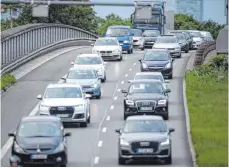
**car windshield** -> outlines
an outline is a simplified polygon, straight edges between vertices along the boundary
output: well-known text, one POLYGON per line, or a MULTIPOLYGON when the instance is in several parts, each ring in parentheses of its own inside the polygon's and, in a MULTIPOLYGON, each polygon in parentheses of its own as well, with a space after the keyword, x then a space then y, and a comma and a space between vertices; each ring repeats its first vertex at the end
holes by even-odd
POLYGON ((143 36, 142 35, 142 31, 138 29, 132 29, 132 31, 134 34, 134 36, 139 37, 143 36))
POLYGON ((110 28, 108 29, 106 34, 112 36, 128 36, 129 34, 129 29, 125 28, 110 28))
POLYGON ((71 98, 82 98, 82 93, 80 88, 76 87, 56 87, 54 88, 48 88, 45 94, 44 98, 71 98))
POLYGON ((158 31, 144 31, 143 34, 144 37, 158 37, 160 34, 160 32, 158 31))
POLYGON ((162 76, 160 75, 148 74, 150 75, 136 75, 134 79, 139 80, 146 79, 150 79, 161 80, 159 81, 164 82, 164 80, 162 76))
POLYGON ((100 57, 77 57, 76 61, 75 59, 75 64, 84 65, 89 65, 89 64, 93 65, 98 64, 102 64, 102 61, 100 57))
POLYGON ((97 77, 94 70, 70 70, 68 74, 67 75, 67 79, 93 79, 97 78, 97 77))
POLYGON ((145 61, 165 61, 169 60, 169 54, 167 52, 163 51, 158 51, 152 52, 148 51, 150 52, 146 52, 143 59, 145 61))
POLYGON ((163 121, 159 120, 129 120, 128 122, 127 120, 124 126, 123 132, 126 133, 136 133, 153 132, 167 132, 167 127, 163 121))
POLYGON ((201 37, 201 33, 199 32, 190 32, 191 36, 196 37, 201 37))
POLYGON ((185 36, 181 33, 179 34, 178 32, 176 35, 179 41, 180 40, 185 40, 185 36))
POLYGON ((156 41, 156 43, 177 43, 177 38, 173 36, 172 37, 166 36, 168 37, 165 36, 163 37, 158 37, 156 41))
POLYGON ((153 83, 135 83, 131 84, 131 85, 129 89, 129 94, 133 94, 146 93, 163 93, 164 89, 163 91, 163 87, 160 83, 156 82, 151 82, 153 83))
POLYGON ((94 47, 95 46, 115 46, 119 45, 117 41, 114 39, 98 39, 95 43, 94 47))
POLYGON ((62 136, 62 133, 60 124, 56 122, 44 121, 25 121, 27 122, 22 122, 19 126, 19 128, 17 134, 20 137, 55 137, 62 136))

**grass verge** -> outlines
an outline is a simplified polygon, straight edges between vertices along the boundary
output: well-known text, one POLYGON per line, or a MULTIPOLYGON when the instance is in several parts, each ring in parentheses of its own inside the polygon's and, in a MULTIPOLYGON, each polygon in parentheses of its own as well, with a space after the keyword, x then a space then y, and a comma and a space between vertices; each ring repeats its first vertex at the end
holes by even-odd
POLYGON ((4 74, 6 75, 2 75, 1 78, 1 90, 4 90, 5 91, 7 86, 9 86, 11 84, 15 84, 16 82, 16 81, 15 77, 11 74, 4 74))
POLYGON ((198 73, 202 71, 190 71, 186 73, 186 93, 187 99, 190 118, 191 131, 192 139, 196 153, 197 165, 201 167, 219 167, 228 166, 228 78, 227 73, 218 71, 207 73, 198 73))

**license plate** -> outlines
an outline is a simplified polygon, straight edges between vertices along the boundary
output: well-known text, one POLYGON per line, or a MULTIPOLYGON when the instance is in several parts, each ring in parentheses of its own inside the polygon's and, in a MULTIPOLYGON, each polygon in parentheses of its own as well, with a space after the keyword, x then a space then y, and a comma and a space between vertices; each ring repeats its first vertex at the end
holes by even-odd
POLYGON ((152 107, 141 107, 140 110, 144 111, 148 111, 152 110, 152 107))
POLYGON ((153 153, 153 149, 149 148, 139 148, 138 150, 137 148, 137 153, 144 153, 148 154, 149 153, 153 153))
POLYGON ((102 56, 111 56, 111 54, 107 53, 103 53, 102 56))
POLYGON ((57 114, 58 117, 65 118, 70 116, 67 114, 57 114))
POLYGON ((47 155, 31 155, 31 159, 47 159, 47 155))

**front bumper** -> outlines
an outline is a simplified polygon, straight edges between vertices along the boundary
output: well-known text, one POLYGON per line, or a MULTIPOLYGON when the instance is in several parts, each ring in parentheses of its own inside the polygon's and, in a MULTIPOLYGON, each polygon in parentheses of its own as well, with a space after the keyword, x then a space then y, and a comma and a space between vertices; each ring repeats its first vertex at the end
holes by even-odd
POLYGON ((171 57, 176 58, 174 57, 179 57, 181 54, 181 50, 169 50, 171 57))
POLYGON ((144 48, 144 44, 139 42, 134 42, 133 45, 134 48, 140 49, 144 48))
POLYGON ((122 51, 127 51, 131 49, 131 43, 121 43, 120 41, 120 43, 122 47, 122 51))
POLYGON ((101 93, 101 87, 97 87, 99 88, 83 88, 83 90, 86 94, 90 94, 92 96, 99 96, 101 93))
POLYGON ((149 41, 147 42, 145 42, 145 48, 152 48, 155 42, 149 41))
MULTIPOLYGON (((67 159, 67 155, 66 155, 65 151, 63 151, 58 153, 52 154, 47 154, 47 159, 31 159, 31 155, 30 153, 24 154, 15 153, 11 156, 13 157, 17 157, 19 160, 17 164, 18 166, 35 165, 54 165, 58 167, 62 165, 65 165, 67 159)), ((12 161, 10 159, 10 165, 12 165, 12 161)))
POLYGON ((164 77, 168 77, 169 76, 173 73, 173 69, 171 68, 159 68, 161 69, 157 68, 145 68, 147 69, 141 68, 141 72, 161 72, 164 77))
POLYGON ((193 48, 197 49, 201 44, 203 42, 193 42, 193 48))
POLYGON ((151 154, 139 154, 132 150, 131 147, 132 146, 120 146, 119 150, 119 154, 122 158, 131 159, 149 159, 147 158, 152 159, 161 159, 169 157, 169 156, 171 153, 171 149, 170 145, 165 145, 167 146, 159 146, 158 150, 155 152, 151 154))

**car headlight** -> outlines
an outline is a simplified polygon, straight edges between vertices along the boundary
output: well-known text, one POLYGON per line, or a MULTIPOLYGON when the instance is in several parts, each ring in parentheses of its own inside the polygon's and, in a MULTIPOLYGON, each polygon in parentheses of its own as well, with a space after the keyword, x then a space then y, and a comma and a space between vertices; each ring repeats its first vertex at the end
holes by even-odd
POLYGON ((149 67, 144 63, 142 63, 142 65, 143 69, 147 69, 149 67))
POLYGON ((130 43, 130 41, 126 40, 122 43, 130 43))
POLYGON ((169 145, 170 144, 170 140, 168 139, 166 139, 166 140, 160 143, 160 145, 165 146, 165 145, 169 145))
POLYGON ((117 49, 112 52, 116 53, 120 53, 120 51, 121 50, 117 49))
POLYGON ((76 110, 83 109, 84 108, 84 104, 78 104, 80 105, 76 105, 75 108, 76 110))
POLYGON ((171 63, 169 62, 170 63, 166 64, 165 68, 170 68, 171 67, 171 63))
POLYGON ((176 47, 178 48, 175 48, 175 50, 180 50, 180 47, 176 47))
POLYGON ((160 100, 159 99, 158 104, 166 104, 166 100, 164 99, 165 100, 160 100))
POLYGON ((56 153, 61 152, 65 150, 64 145, 62 142, 53 152, 54 153, 56 153))
POLYGON ((39 109, 42 111, 44 111, 49 110, 49 106, 42 105, 41 104, 39 109))
POLYGON ((129 146, 130 145, 129 142, 124 139, 120 139, 120 145, 123 146, 129 146))
POLYGON ((132 105, 133 106, 134 105, 134 101, 130 100, 126 100, 126 104, 128 105, 132 105))
POLYGON ((99 87, 99 83, 95 82, 97 83, 95 83, 92 85, 90 85, 94 88, 95 88, 99 87))
POLYGON ((14 143, 14 151, 18 153, 24 154, 25 153, 23 149, 15 142, 14 143))

